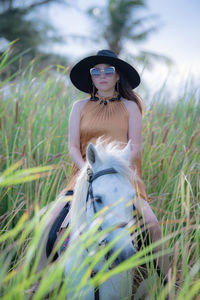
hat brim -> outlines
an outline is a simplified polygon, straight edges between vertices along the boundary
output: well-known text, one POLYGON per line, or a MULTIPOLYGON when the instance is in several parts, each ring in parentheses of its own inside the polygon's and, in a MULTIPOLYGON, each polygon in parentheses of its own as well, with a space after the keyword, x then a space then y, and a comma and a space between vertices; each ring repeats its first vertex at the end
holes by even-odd
POLYGON ((107 56, 99 55, 93 55, 95 56, 90 56, 83 59, 74 66, 71 70, 70 74, 70 78, 75 87, 84 92, 89 93, 91 92, 92 87, 92 83, 90 73, 90 68, 91 68, 98 64, 103 63, 115 66, 126 78, 128 81, 132 89, 136 88, 140 83, 140 77, 136 69, 126 62, 118 58, 107 56))

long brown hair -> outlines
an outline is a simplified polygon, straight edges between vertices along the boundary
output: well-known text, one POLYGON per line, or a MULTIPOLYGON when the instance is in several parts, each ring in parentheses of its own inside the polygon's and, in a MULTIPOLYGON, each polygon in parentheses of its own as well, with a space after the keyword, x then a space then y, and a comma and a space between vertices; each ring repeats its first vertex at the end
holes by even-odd
POLYGON ((134 101, 137 104, 140 111, 143 116, 144 111, 144 107, 143 102, 141 98, 137 93, 133 91, 129 83, 124 74, 123 75, 120 71, 116 70, 120 77, 119 82, 120 83, 116 84, 116 88, 115 86, 116 91, 118 89, 119 94, 124 98, 130 101, 134 101), (118 84, 118 88, 117 86, 118 84))

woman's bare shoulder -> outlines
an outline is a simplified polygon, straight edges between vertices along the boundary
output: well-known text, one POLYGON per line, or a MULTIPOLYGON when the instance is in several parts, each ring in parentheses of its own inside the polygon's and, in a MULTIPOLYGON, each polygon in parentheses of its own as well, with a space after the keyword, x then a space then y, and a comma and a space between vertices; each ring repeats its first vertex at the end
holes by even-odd
POLYGON ((84 105, 91 99, 89 98, 84 98, 86 99, 81 99, 74 102, 73 107, 73 109, 80 110, 84 107, 84 105))
POLYGON ((123 98, 122 101, 126 107, 129 112, 134 110, 138 110, 138 106, 134 101, 123 98))

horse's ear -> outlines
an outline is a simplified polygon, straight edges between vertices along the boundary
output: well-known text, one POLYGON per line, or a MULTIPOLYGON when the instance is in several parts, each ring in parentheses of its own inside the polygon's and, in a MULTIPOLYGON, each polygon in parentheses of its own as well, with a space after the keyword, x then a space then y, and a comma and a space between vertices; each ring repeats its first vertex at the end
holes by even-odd
POLYGON ((130 161, 131 151, 131 142, 133 141, 129 140, 126 146, 122 151, 122 155, 123 159, 127 160, 125 161, 130 161))
POLYGON ((99 157, 97 152, 96 149, 92 143, 90 143, 87 147, 86 154, 86 158, 89 163, 91 166, 98 162, 99 161, 99 157))

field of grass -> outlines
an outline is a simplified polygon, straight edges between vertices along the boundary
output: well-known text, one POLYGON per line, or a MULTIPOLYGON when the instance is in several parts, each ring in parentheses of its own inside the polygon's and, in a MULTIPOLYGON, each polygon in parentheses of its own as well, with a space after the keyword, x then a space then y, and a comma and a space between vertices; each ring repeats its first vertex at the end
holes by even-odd
MULTIPOLYGON (((51 74, 51 69, 47 69, 39 73, 34 71, 34 64, 30 64, 25 71, 16 77, 8 87, 7 78, 1 82, 0 107, 0 228, 0 299, 10 300, 19 299, 31 299, 28 289, 40 279, 40 286, 33 299, 43 299, 50 292, 50 299, 64 299, 66 292, 67 278, 63 281, 64 261, 70 254, 66 253, 62 259, 48 265, 41 273, 36 273, 38 261, 37 246, 45 224, 41 209, 53 201, 62 189, 66 186, 71 166, 68 153, 68 117, 74 100, 83 96, 67 85, 66 70, 59 68, 59 73, 55 76, 51 74)), ((163 288, 159 282, 154 286, 150 290, 151 299, 164 299, 167 294, 173 299, 182 300, 199 299, 200 287, 200 118, 200 102, 195 92, 181 93, 176 102, 172 103, 157 100, 152 102, 149 109, 145 112, 143 132, 143 177, 149 196, 151 205, 160 222, 170 253, 171 268, 169 276, 169 284, 163 288), (175 281, 180 286, 175 289, 175 281)), ((133 258, 130 263, 122 265, 124 269, 139 265, 143 260, 133 258)), ((105 279, 109 274, 103 273, 98 275, 105 279)))

